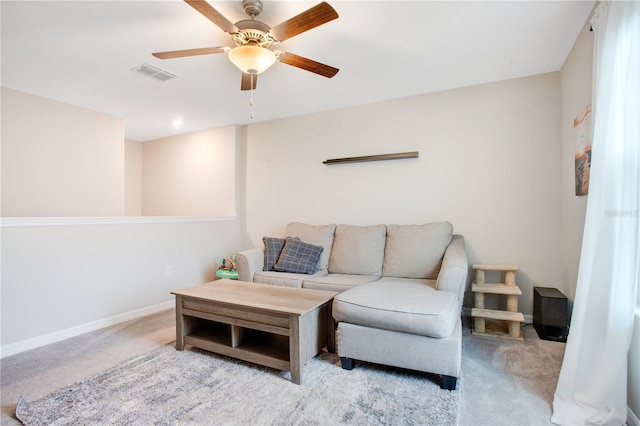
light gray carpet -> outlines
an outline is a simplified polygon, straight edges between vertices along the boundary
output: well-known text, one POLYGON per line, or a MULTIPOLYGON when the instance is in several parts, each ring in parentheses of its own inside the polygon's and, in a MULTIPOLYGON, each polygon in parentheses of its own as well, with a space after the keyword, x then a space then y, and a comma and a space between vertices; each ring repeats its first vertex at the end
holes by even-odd
POLYGON ((341 370, 337 355, 324 352, 303 366, 303 384, 299 386, 289 381, 290 374, 194 349, 178 352, 171 346, 166 346, 132 359, 104 372, 57 391, 53 395, 31 402, 21 399, 16 410, 17 417, 27 425, 107 424, 169 425, 176 424, 298 424, 302 425, 379 424, 456 425, 458 420, 460 393, 440 390, 435 376, 361 363, 352 371, 341 370))
MULTIPOLYGON (((462 369, 457 392, 460 398, 459 425, 550 425, 551 407, 565 345, 561 343, 540 340, 532 326, 523 327, 524 342, 471 335, 469 318, 463 318, 462 369)), ((1 404, 0 425, 20 425, 15 418, 16 403, 21 395, 32 400, 38 400, 59 389, 66 387, 107 370, 129 359, 149 353, 175 339, 175 312, 172 309, 72 338, 0 360, 0 398, 1 404)), ((244 396, 244 405, 248 405, 256 399, 241 391, 244 396)), ((280 378, 277 392, 288 388, 288 383, 280 378)), ((261 412, 248 423, 253 425, 260 422, 261 412)), ((304 366, 303 379, 306 384, 310 374, 304 366)), ((358 373, 362 366, 358 364, 350 373, 358 373)))
POLYGON ((565 348, 565 343, 541 340, 532 325, 523 326, 524 341, 520 341, 472 335, 469 327, 470 321, 465 318, 467 325, 463 330, 462 354, 462 372, 459 386, 461 395, 461 412, 459 420, 460 425, 551 425, 552 403, 565 348))

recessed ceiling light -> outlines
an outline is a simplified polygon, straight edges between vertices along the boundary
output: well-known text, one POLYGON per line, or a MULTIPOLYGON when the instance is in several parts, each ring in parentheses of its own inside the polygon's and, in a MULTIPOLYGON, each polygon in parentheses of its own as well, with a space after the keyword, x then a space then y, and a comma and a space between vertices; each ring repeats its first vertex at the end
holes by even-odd
POLYGON ((184 124, 183 120, 179 119, 176 119, 172 121, 172 125, 175 127, 180 127, 184 124))

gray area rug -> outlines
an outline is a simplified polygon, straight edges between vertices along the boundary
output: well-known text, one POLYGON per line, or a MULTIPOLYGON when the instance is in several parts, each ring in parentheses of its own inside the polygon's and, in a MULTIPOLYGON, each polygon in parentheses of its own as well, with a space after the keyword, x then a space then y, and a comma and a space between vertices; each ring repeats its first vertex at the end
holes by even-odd
POLYGON ((382 424, 457 425, 459 416, 460 392, 440 390, 436 376, 359 362, 353 371, 342 370, 337 354, 323 352, 308 362, 302 369, 303 384, 296 385, 289 381, 289 373, 247 363, 196 349, 179 352, 169 345, 147 354, 134 358, 106 371, 36 401, 29 401, 22 396, 16 409, 16 417, 26 425, 113 424, 122 425, 149 425, 200 424, 215 425, 284 424, 289 425, 382 424))

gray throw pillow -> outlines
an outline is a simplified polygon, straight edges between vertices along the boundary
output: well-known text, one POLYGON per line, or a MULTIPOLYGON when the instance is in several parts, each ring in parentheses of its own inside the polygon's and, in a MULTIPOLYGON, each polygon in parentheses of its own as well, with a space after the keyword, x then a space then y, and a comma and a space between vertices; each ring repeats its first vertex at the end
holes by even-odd
POLYGON ((296 238, 287 237, 285 245, 274 267, 275 271, 295 273, 313 274, 316 270, 316 265, 323 251, 323 247, 306 243, 296 238))
POLYGON ((264 255, 264 264, 263 271, 270 271, 274 270, 274 266, 278 259, 285 244, 285 238, 263 237, 263 242, 265 246, 264 255))

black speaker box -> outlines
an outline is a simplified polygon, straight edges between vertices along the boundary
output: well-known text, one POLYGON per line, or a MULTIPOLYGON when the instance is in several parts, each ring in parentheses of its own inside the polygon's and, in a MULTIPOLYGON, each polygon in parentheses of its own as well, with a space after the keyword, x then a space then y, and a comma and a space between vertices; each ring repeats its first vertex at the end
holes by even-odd
POLYGON ((568 333, 568 311, 567 298, 560 291, 555 288, 539 287, 534 287, 533 314, 533 325, 539 337, 544 340, 566 342, 568 333))

